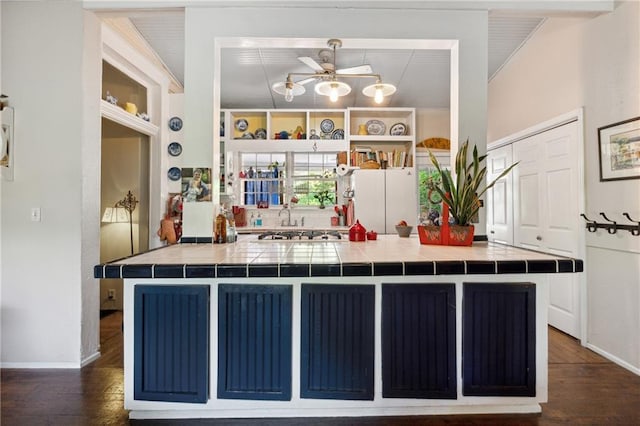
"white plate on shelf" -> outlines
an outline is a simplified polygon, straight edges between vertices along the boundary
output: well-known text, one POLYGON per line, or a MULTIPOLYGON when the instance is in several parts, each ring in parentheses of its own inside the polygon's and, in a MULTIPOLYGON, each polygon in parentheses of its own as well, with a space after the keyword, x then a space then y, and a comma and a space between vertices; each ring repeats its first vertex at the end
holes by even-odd
POLYGON ((236 129, 237 130, 243 132, 247 130, 248 126, 248 122, 246 119, 243 118, 236 120, 234 124, 236 129))
POLYGON ((370 120, 366 122, 366 126, 368 134, 371 135, 384 135, 386 131, 386 125, 381 120, 377 120, 373 119, 375 120, 370 120))
POLYGON ((342 129, 335 129, 331 135, 331 139, 337 140, 341 140, 344 139, 344 130, 342 129))
POLYGON ((407 134, 407 128, 405 124, 403 123, 394 123, 390 128, 390 132, 388 133, 392 136, 402 136, 407 134))
POLYGON ((259 139, 265 139, 267 138, 267 134, 266 129, 262 128, 258 128, 257 130, 256 128, 255 134, 254 132, 256 138, 259 139))
POLYGON ((321 132, 326 134, 330 134, 334 129, 334 122, 330 119, 325 119, 321 121, 320 126, 321 132))

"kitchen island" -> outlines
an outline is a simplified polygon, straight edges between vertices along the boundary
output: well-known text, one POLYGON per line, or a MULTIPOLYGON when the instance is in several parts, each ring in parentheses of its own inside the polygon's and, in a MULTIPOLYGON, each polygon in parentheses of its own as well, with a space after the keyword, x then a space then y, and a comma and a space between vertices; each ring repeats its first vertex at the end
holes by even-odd
POLYGON ((354 242, 343 240, 258 240, 255 235, 242 235, 235 244, 178 244, 95 267, 95 278, 124 278, 125 384, 125 407, 133 418, 278 417, 360 416, 539 412, 547 397, 547 332, 548 274, 583 272, 582 261, 489 243, 476 243, 471 247, 421 246, 416 235, 405 238, 381 234, 376 241, 354 242))

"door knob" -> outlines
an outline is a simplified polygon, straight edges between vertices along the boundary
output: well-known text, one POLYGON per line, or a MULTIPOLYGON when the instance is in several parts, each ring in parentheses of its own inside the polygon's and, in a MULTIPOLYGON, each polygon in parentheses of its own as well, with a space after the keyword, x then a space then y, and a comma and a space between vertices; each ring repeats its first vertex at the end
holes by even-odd
POLYGON ((536 240, 541 241, 542 241, 542 237, 538 235, 537 237, 536 235, 536 240))

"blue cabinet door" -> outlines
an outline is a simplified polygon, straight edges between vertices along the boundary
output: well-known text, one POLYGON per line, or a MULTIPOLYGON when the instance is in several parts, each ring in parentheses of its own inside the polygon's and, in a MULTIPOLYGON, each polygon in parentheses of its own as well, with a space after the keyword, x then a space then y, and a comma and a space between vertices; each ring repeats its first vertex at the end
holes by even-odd
POLYGON ((301 398, 364 400, 373 400, 374 392, 374 308, 375 294, 373 285, 337 285, 303 284, 301 294, 301 398))
POLYGON ((291 400, 292 295, 292 285, 260 285, 220 284, 218 295, 218 398, 269 400, 291 400))
POLYGON ((457 398, 456 375, 455 313, 456 309, 455 288, 454 284, 382 284, 382 360, 383 398, 416 398, 453 399, 457 398))
POLYGON ((536 360, 535 356, 536 326, 535 285, 530 283, 470 284, 464 283, 463 288, 463 394, 474 396, 535 396, 536 360))
POLYGON ((135 285, 134 297, 134 398, 140 400, 206 403, 208 398, 209 366, 208 348, 209 328, 209 287, 200 285, 193 286, 189 285, 163 286, 155 285, 135 285))

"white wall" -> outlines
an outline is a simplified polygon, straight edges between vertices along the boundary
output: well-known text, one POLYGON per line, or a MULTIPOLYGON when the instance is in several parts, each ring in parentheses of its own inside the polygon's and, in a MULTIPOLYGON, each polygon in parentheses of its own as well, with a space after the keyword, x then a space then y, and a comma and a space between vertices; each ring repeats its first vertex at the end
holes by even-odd
MULTIPOLYGON (((184 167, 202 166, 204 158, 210 166, 213 158, 213 121, 214 37, 274 37, 327 38, 328 32, 333 37, 343 38, 418 39, 460 39, 459 65, 461 70, 459 82, 459 134, 470 137, 484 151, 486 132, 488 13, 484 11, 452 11, 373 9, 255 8, 209 8, 187 7, 185 14, 185 136, 184 167)), ((190 212, 190 207, 209 207, 200 202, 184 206, 185 236, 191 220, 208 212, 199 211, 197 215, 190 212)), ((209 236, 212 213, 202 223, 207 232, 202 236, 209 236)), ((484 224, 476 231, 484 235, 484 224)))
MULTIPOLYGON (((640 180, 599 182, 597 128, 640 115, 640 2, 621 2, 614 11, 591 19, 550 18, 489 84, 488 111, 488 140, 493 141, 535 124, 583 106, 585 121, 585 136, 586 216, 599 220, 598 213, 602 212, 621 223, 628 223, 621 213, 626 211, 634 218, 640 217, 640 180)), ((587 279, 587 341, 589 346, 640 375, 640 245, 640 239, 625 231, 613 236, 599 230, 598 233, 587 233, 586 269, 587 279)))
POLYGON ((12 207, 2 209, 2 303, 0 307, 2 319, 2 367, 77 367, 83 356, 97 350, 97 332, 85 348, 81 344, 81 327, 88 326, 82 316, 82 303, 94 299, 84 291, 83 284, 92 271, 82 269, 98 259, 83 260, 83 231, 85 207, 92 204, 83 202, 84 175, 82 166, 84 130, 83 67, 83 42, 84 14, 81 4, 76 2, 2 2, 2 17, 3 49, 2 68, 3 90, 10 95, 15 111, 15 173, 13 182, 2 182, 2 205, 12 207), (42 222, 32 222, 29 215, 31 207, 41 207, 42 222))

